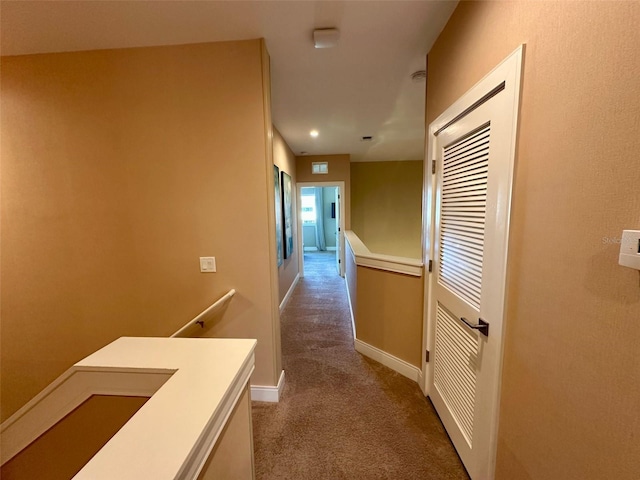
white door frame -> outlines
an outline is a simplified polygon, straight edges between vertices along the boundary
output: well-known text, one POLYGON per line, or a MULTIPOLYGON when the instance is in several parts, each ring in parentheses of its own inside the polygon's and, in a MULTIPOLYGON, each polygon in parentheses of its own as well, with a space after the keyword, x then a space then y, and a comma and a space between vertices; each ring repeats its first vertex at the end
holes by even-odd
MULTIPOLYGON (((436 145, 436 136, 438 132, 475 109, 494 95, 498 85, 505 81, 507 93, 513 97, 513 128, 509 148, 511 182, 507 194, 508 201, 502 206, 508 211, 507 222, 502 233, 508 237, 510 228, 510 214, 517 145, 517 130, 523 59, 525 46, 521 45, 481 80, 429 125, 427 137, 427 146, 425 158, 425 172, 423 190, 423 260, 426 267, 434 257, 435 235, 436 179, 432 167, 437 156, 436 145)), ((492 431, 488 453, 489 477, 494 479, 497 447, 497 435, 499 419, 499 405, 503 363, 506 292, 506 281, 501 290, 502 326, 503 343, 498 353, 498 380, 494 393, 494 411, 486 413, 491 416, 492 431)), ((430 294, 435 276, 432 271, 425 282, 423 322, 423 352, 428 351, 433 344, 432 332, 434 319, 430 318, 429 312, 433 299, 430 294)), ((433 374, 433 361, 427 362, 425 352, 422 365, 424 374, 420 386, 425 395, 429 395, 429 387, 433 374)), ((506 277, 508 246, 507 240, 503 258, 504 272, 500 272, 506 277)))
POLYGON ((345 242, 344 237, 345 227, 344 223, 345 219, 345 181, 329 181, 327 182, 297 182, 296 186, 297 190, 297 195, 296 199, 297 203, 298 243, 298 253, 300 277, 304 277, 303 229, 301 214, 301 196, 302 188, 315 187, 338 187, 340 198, 339 207, 339 241, 338 250, 335 254, 339 255, 340 265, 340 276, 344 278, 345 272, 345 242))

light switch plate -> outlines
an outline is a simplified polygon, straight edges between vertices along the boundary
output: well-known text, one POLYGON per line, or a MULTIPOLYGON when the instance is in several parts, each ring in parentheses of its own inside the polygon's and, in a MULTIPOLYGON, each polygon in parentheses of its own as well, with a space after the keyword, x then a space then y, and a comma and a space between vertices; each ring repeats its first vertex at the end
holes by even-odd
POLYGON ((200 271, 203 273, 211 273, 216 272, 216 264, 215 257, 200 257, 200 271))
POLYGON ((640 230, 624 230, 622 235, 619 259, 619 264, 623 266, 640 270, 640 230))

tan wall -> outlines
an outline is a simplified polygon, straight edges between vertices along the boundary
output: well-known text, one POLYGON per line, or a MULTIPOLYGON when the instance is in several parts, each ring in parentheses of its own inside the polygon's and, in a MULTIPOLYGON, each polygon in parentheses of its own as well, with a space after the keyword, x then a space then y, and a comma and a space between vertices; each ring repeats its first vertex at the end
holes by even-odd
POLYGON ((92 396, 85 402, 46 432, 30 445, 1 467, 0 477, 4 480, 48 480, 72 478, 144 404, 149 399, 138 397, 92 396))
POLYGON ((296 177, 298 182, 307 182, 316 183, 340 181, 345 181, 345 200, 345 230, 351 229, 351 214, 350 155, 346 154, 338 155, 300 156, 296 157, 296 177), (315 175, 311 173, 311 166, 312 162, 324 162, 328 162, 328 174, 315 175))
MULTIPOLYGON (((274 127, 274 163, 283 171, 291 175, 293 192, 296 192, 296 160, 294 155, 290 148, 279 132, 274 127)), ((283 300, 290 288, 299 272, 298 255, 294 253, 292 256, 283 260, 283 264, 278 268, 279 278, 279 303, 283 300)), ((298 246, 297 196, 293 195, 292 201, 293 219, 293 237, 294 245, 298 246)))
POLYGON ((2 156, 2 262, 2 419, 6 418, 75 362, 120 336, 168 336, 232 287, 238 290, 224 316, 208 331, 207 335, 258 338, 254 384, 275 385, 278 373, 277 273, 275 269, 275 235, 271 235, 273 212, 271 146, 265 130, 270 123, 263 71, 269 68, 261 40, 239 42, 9 57, 2 58, 1 152, 2 156), (198 256, 216 256, 217 274, 200 274, 198 256))
POLYGON ((497 465, 497 479, 636 479, 640 470, 640 415, 640 285, 639 272, 617 265, 619 246, 615 241, 624 229, 640 228, 640 175, 638 119, 640 105, 640 3, 636 2, 461 2, 430 54, 427 105, 429 123, 521 43, 526 43, 520 129, 510 250, 506 337, 497 465))
POLYGON ((351 164, 351 199, 352 229, 372 252, 414 258, 422 258, 422 205, 423 161, 395 161, 393 162, 357 162, 351 164))
POLYGON ((365 267, 357 266, 357 294, 356 335, 357 339, 405 361, 421 369, 422 365, 422 355, 423 293, 424 285, 422 277, 417 277, 365 267))

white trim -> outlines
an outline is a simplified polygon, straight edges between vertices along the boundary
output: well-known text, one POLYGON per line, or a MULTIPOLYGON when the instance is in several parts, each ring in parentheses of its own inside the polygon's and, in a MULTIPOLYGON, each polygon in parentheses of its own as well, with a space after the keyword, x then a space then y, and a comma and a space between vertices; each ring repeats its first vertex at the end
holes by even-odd
MULTIPOLYGON (((204 467, 217 441, 233 412, 235 406, 246 389, 250 377, 254 370, 254 364, 246 364, 238 375, 243 381, 234 384, 230 393, 223 401, 223 416, 217 419, 212 419, 206 426, 202 433, 197 446, 194 448, 192 456, 184 463, 176 478, 188 480, 198 478, 204 467)), ((87 478, 92 478, 90 473, 87 478)), ((251 431, 248 435, 253 435, 251 431)))
MULTIPOLYGON (((492 396, 492 406, 482 411, 482 421, 489 424, 489 439, 485 442, 478 442, 480 465, 467 465, 465 452, 457 451, 470 474, 475 477, 491 478, 495 476, 497 449, 497 438, 503 362, 506 300, 506 274, 508 257, 510 218, 518 128, 518 115, 521 90, 522 70, 525 48, 524 44, 516 49, 504 60, 449 107, 429 125, 427 137, 428 143, 425 158, 425 204, 430 201, 432 209, 424 208, 425 213, 431 217, 424 222, 425 234, 425 243, 423 257, 437 260, 435 253, 435 228, 437 220, 435 214, 436 182, 431 173, 431 162, 438 157, 436 133, 451 121, 463 114, 473 115, 466 110, 503 81, 505 85, 502 101, 507 104, 501 114, 511 122, 510 138, 500 143, 500 148, 508 150, 508 186, 503 194, 506 200, 500 208, 506 212, 506 221, 496 226, 494 235, 496 242, 488 240, 486 244, 493 244, 504 241, 504 250, 500 256, 501 267, 495 269, 496 276, 488 283, 490 291, 489 297, 496 300, 490 314, 485 306, 485 315, 492 319, 493 336, 492 342, 500 341, 495 352, 483 366, 485 371, 497 366, 495 382, 486 388, 485 396, 492 396)), ((433 350, 434 342, 433 311, 429 311, 434 304, 435 275, 431 276, 425 284, 425 316, 423 326, 423 343, 429 350, 433 350)), ((430 386, 433 382, 433 362, 425 365, 425 390, 429 395, 430 386)), ((455 432, 448 432, 455 446, 455 432)), ((440 414, 444 424, 448 424, 445 418, 440 414)), ((437 408, 436 400, 431 398, 437 408)), ((482 396, 478 394, 476 401, 482 396)))
POLYGON ((356 333, 355 318, 352 305, 352 301, 350 295, 348 281, 346 273, 345 276, 345 286, 347 294, 350 312, 352 328, 354 340, 355 342, 356 337, 356 333))
POLYGON ((423 264, 422 260, 405 257, 401 257, 374 253, 370 251, 353 231, 345 231, 345 239, 349 242, 355 263, 359 266, 366 267, 419 277, 423 275, 423 264))
POLYGON ((282 370, 277 386, 251 386, 251 400, 263 402, 278 403, 281 397, 284 386, 285 378, 285 374, 284 370, 282 370))
POLYGON ((302 248, 305 252, 309 252, 318 251, 318 248, 316 247, 306 247, 306 246, 302 248))
POLYGON ((280 314, 283 311, 290 299, 300 278, 300 273, 298 273, 295 278, 285 296, 280 304, 279 308, 280 314))
POLYGON ((354 341, 354 346, 356 351, 388 367, 406 377, 418 383, 419 376, 423 373, 417 367, 407 362, 387 353, 356 338, 354 341))
POLYGON ((337 247, 333 246, 334 247, 329 246, 327 248, 326 246, 326 251, 337 251, 337 247))
POLYGON ((107 443, 82 469, 74 478, 98 480, 112 478, 126 480, 147 477, 157 479, 190 479, 198 476, 223 429, 239 397, 246 386, 254 369, 255 340, 246 339, 134 338, 122 337, 77 363, 31 401, 1 425, 2 464, 47 430, 47 425, 53 425, 92 395, 139 395, 152 397, 107 443))
POLYGON ((2 438, 1 461, 3 465, 84 402, 92 395, 150 397, 174 374, 176 370, 159 370, 155 371, 137 370, 121 370, 101 371, 90 368, 74 368, 67 371, 4 422, 0 427, 2 438))
POLYGON ((340 248, 336 247, 336 251, 339 251, 340 269, 339 275, 345 277, 345 226, 346 216, 345 212, 346 196, 345 181, 313 181, 311 182, 296 182, 297 194, 296 200, 297 204, 297 215, 299 236, 298 241, 298 247, 299 268, 301 277, 304 277, 304 256, 303 237, 301 213, 300 209, 301 205, 300 197, 302 196, 302 188, 315 187, 338 187, 340 197, 339 208, 339 225, 337 225, 340 229, 341 234, 339 236, 340 248))
POLYGON ((424 389, 425 383, 425 379, 424 370, 420 370, 420 373, 419 371, 417 382, 421 390, 426 396, 425 387, 424 389))

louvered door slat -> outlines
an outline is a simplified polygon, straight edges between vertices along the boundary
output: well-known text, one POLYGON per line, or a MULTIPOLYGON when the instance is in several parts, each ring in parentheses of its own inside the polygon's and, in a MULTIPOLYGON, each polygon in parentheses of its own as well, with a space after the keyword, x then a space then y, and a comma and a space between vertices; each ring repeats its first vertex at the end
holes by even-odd
POLYGON ((486 157, 486 153, 482 151, 482 153, 472 157, 463 159, 455 166, 452 165, 448 173, 443 177, 446 181, 454 175, 459 176, 461 173, 473 170, 483 171, 476 168, 477 164, 481 163, 486 157))
POLYGON ((475 184, 486 185, 487 183, 487 171, 480 168, 475 168, 470 172, 466 173, 462 173, 458 175, 452 175, 441 182, 446 187, 463 183, 466 185, 477 185, 475 184))
POLYGON ((468 443, 472 445, 473 434, 477 361, 478 343, 477 336, 467 331, 453 315, 438 302, 436 312, 436 324, 434 370, 434 383, 459 425, 468 443))
POLYGON ((456 243, 450 240, 445 243, 450 246, 456 246, 460 250, 464 252, 465 256, 468 256, 472 260, 476 261, 480 266, 482 263, 482 252, 475 249, 467 245, 461 245, 460 243, 456 243))
POLYGON ((446 176, 443 176, 444 181, 446 182, 454 176, 458 176, 462 173, 473 170, 477 170, 478 172, 482 172, 482 169, 477 169, 476 166, 482 163, 486 157, 486 153, 483 152, 482 154, 472 157, 464 159, 456 165, 452 165, 446 176))
POLYGON ((485 206, 483 201, 479 199, 475 199, 474 197, 463 197, 459 198, 454 198, 450 199, 446 202, 443 202, 443 208, 456 207, 476 208, 476 207, 480 208, 484 208, 485 206))
MULTIPOLYGON (((450 250, 445 256, 452 261, 456 265, 464 268, 468 267, 478 271, 482 271, 482 258, 478 258, 477 254, 474 256, 470 255, 463 251, 459 252, 452 249, 448 249, 450 250)), ((447 266, 445 264, 445 269, 447 266)))
POLYGON ((469 222, 456 222, 450 221, 446 228, 442 228, 443 231, 451 231, 456 232, 467 237, 473 238, 477 238, 482 247, 482 241, 484 230, 476 225, 469 222))
POLYGON ((445 153, 445 155, 457 155, 464 151, 469 145, 477 145, 486 143, 488 140, 489 132, 485 130, 480 131, 465 138, 465 139, 451 146, 445 153))
POLYGON ((477 232, 473 232, 466 227, 457 227, 451 224, 446 230, 442 228, 443 233, 447 233, 447 236, 451 238, 456 238, 460 240, 468 248, 480 251, 482 250, 481 247, 483 235, 482 231, 477 232), (480 246, 477 244, 480 243, 480 246))
POLYGON ((438 282, 466 301, 475 308, 479 309, 481 295, 485 216, 486 218, 486 203, 490 126, 487 125, 470 136, 444 148, 442 172, 442 191, 440 209, 440 242, 438 282))
MULTIPOLYGON (((483 201, 486 196, 486 192, 483 193, 480 189, 479 191, 476 186, 467 184, 465 188, 467 190, 460 190, 456 189, 446 190, 443 189, 443 193, 447 192, 447 201, 458 201, 462 200, 466 198, 472 199, 476 201, 483 201)), ((480 184, 484 185, 486 181, 484 178, 480 184)))

